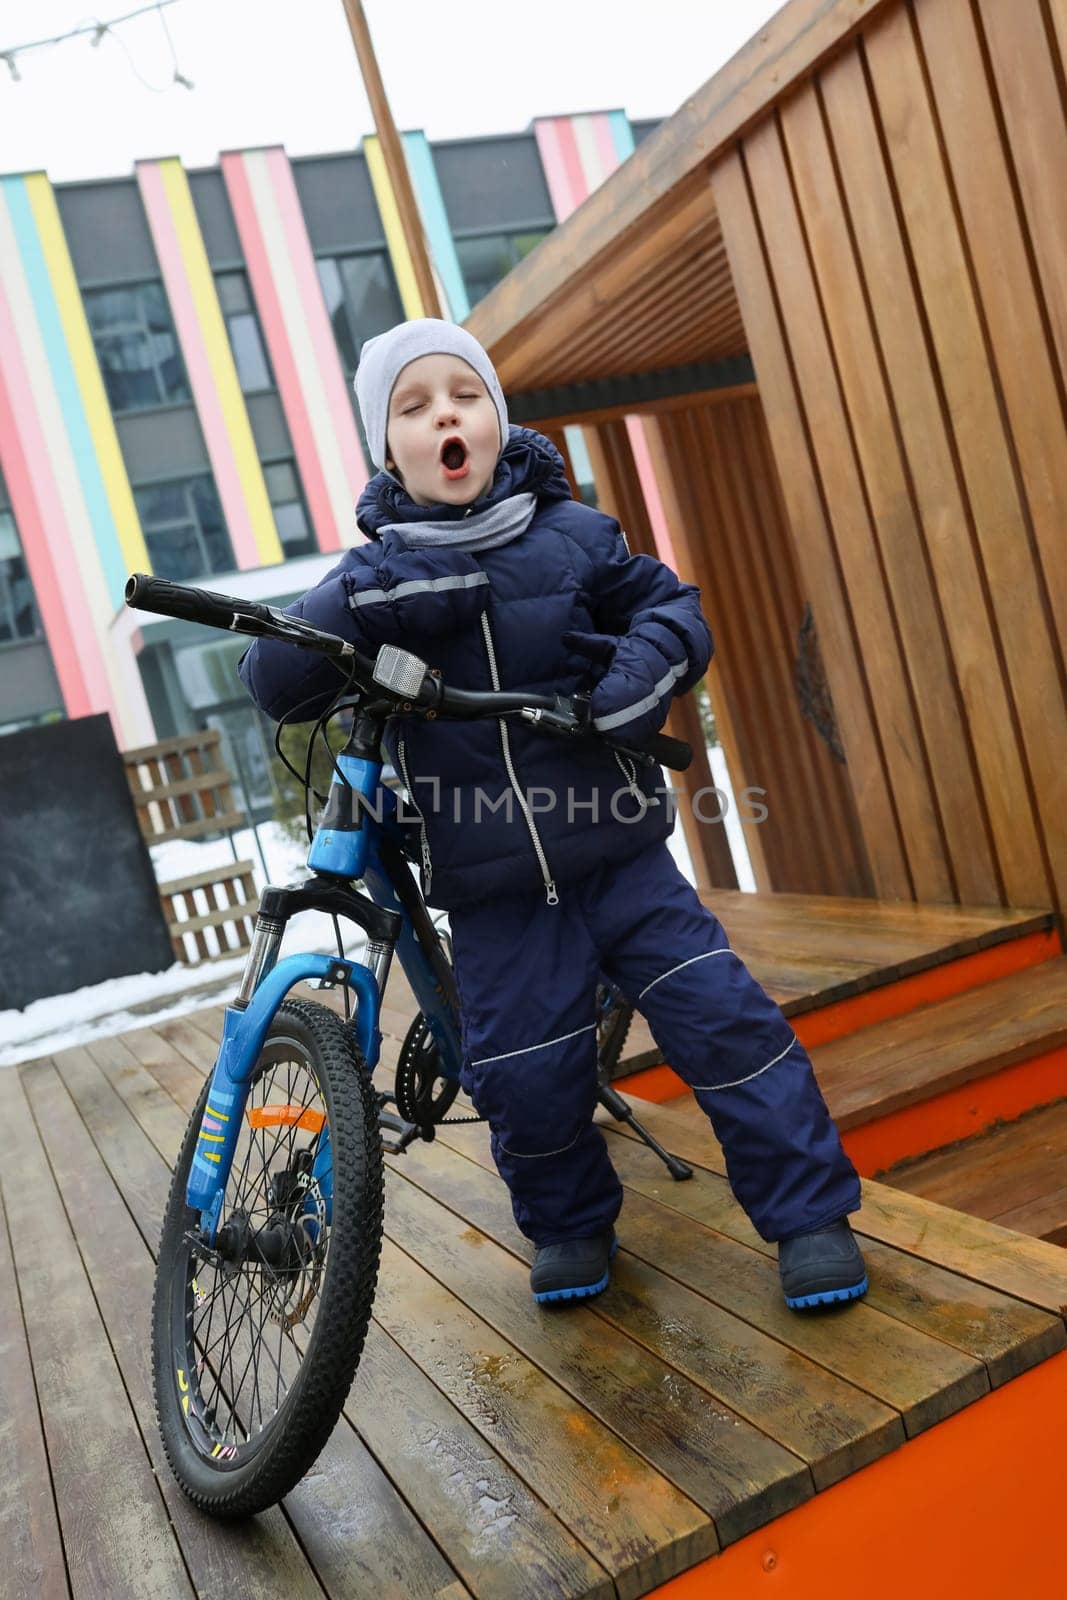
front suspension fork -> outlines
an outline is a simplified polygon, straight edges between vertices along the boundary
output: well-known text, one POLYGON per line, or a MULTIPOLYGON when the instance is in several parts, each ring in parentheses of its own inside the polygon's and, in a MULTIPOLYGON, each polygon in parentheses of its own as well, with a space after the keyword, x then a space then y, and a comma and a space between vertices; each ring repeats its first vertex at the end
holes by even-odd
MULTIPOLYGON (((368 946, 372 966, 325 954, 296 954, 274 965, 282 929, 260 926, 269 919, 259 919, 238 998, 225 1012, 222 1039, 212 1076, 186 1188, 186 1204, 200 1214, 203 1243, 213 1245, 218 1227, 226 1188, 246 1108, 252 1072, 277 1009, 295 983, 310 979, 350 985, 358 998, 353 1028, 368 1069, 372 1071, 380 1052, 378 973, 386 966, 391 947, 380 955, 368 946)), ((325 1178, 330 1162, 328 1128, 312 1169, 314 1178, 325 1178)))

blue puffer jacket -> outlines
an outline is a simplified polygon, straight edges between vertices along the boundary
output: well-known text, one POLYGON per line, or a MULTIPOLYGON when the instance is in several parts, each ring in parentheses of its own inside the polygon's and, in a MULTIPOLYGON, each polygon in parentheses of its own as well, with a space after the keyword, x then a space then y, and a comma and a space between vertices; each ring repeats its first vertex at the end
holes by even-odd
MULTIPOLYGON (((591 688, 594 722, 623 740, 638 745, 663 725, 672 696, 689 690, 704 673, 713 647, 697 591, 652 557, 630 555, 617 521, 572 499, 559 452, 539 433, 513 426, 489 489, 472 511, 526 490, 538 496, 534 519, 517 539, 478 554, 410 547, 396 532, 378 533, 385 523, 464 517, 468 507, 417 506, 392 477, 382 472, 366 485, 356 515, 370 542, 353 550, 290 611, 375 653, 382 643, 398 644, 420 656, 454 688, 571 694, 591 688)), ((388 725, 385 745, 422 817, 423 893, 439 908, 544 886, 547 899, 603 862, 624 860, 670 834, 673 820, 661 769, 637 769, 598 743, 571 745, 542 734, 515 718, 468 723, 397 716, 388 725)), ((256 703, 275 720, 299 707, 308 719, 321 714, 340 687, 337 669, 323 658, 271 640, 253 643, 240 664, 241 677, 256 703)))

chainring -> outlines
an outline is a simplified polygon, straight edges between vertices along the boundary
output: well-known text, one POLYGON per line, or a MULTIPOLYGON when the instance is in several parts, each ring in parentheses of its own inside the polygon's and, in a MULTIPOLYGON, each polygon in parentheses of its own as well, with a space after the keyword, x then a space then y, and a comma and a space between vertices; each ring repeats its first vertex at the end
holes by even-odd
POLYGON ((459 1083, 442 1073, 438 1046, 424 1016, 420 1013, 411 1024, 402 1044, 395 1076, 395 1099, 397 1110, 404 1119, 421 1127, 435 1126, 443 1122, 458 1093, 459 1083))

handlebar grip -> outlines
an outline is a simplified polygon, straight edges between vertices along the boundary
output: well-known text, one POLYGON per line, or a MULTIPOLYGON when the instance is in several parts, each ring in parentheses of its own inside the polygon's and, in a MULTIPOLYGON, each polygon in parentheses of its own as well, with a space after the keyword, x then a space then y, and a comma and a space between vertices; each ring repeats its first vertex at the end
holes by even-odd
POLYGON ((657 763, 676 771, 686 771, 692 762, 693 750, 689 743, 664 734, 657 734, 643 744, 641 748, 654 758, 657 763))
POLYGON ((231 630, 236 616, 270 625, 272 620, 268 608, 262 604, 175 583, 165 579, 144 574, 134 574, 128 579, 125 590, 125 601, 129 606, 201 624, 231 630))

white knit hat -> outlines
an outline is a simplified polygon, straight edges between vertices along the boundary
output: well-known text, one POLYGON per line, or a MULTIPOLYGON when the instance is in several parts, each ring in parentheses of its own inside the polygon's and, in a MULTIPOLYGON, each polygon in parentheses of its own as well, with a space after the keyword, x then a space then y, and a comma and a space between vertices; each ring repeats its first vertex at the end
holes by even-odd
POLYGON ((385 469, 388 409, 392 391, 402 370, 419 357, 430 354, 454 355, 469 364, 483 381, 497 411, 502 449, 508 438, 509 424, 506 404, 495 369, 481 344, 461 326, 441 319, 425 318, 401 323, 363 344, 354 384, 372 461, 379 468, 385 469))

